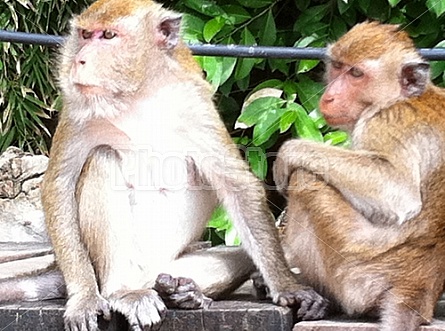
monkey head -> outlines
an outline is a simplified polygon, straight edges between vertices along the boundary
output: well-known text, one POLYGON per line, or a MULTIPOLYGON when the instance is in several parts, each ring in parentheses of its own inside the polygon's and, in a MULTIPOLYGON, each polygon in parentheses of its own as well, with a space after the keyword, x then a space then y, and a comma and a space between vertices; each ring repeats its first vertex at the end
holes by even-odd
POLYGON ((124 109, 126 103, 134 102, 136 97, 146 95, 153 84, 162 84, 172 77, 163 73, 166 69, 177 66, 174 49, 178 44, 181 18, 179 14, 163 9, 159 4, 146 0, 137 0, 129 2, 117 0, 99 0, 81 14, 73 19, 71 23, 71 32, 62 50, 61 62, 59 68, 60 85, 63 93, 65 102, 85 102, 85 109, 97 110, 89 113, 89 117, 112 116, 114 112, 124 109), (121 103, 121 107, 110 107, 116 105, 121 103))
POLYGON ((328 48, 326 64, 327 72, 326 77, 328 85, 320 101, 320 109, 328 124, 351 131, 359 119, 371 116, 381 109, 386 108, 401 100, 421 95, 430 82, 429 73, 429 66, 417 52, 412 41, 406 32, 402 31, 395 25, 387 25, 376 22, 365 22, 357 25, 335 43, 328 48))

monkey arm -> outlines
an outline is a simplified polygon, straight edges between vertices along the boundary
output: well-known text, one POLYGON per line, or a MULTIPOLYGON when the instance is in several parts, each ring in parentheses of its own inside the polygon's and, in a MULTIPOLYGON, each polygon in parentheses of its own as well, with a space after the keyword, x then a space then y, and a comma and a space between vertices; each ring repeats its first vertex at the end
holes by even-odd
POLYGON ((241 158, 239 152, 227 132, 216 111, 212 110, 211 114, 204 115, 200 118, 200 127, 206 128, 205 140, 201 135, 189 135, 184 139, 194 139, 190 143, 199 152, 192 156, 199 173, 212 187, 237 227, 243 242, 243 247, 249 254, 263 276, 269 288, 273 301, 281 305, 300 305, 299 316, 304 319, 321 318, 324 314, 327 302, 311 289, 299 284, 288 268, 274 225, 274 221, 266 202, 264 189, 259 180, 250 172, 246 163, 241 158))
POLYGON ((371 220, 380 223, 397 223, 401 224, 415 216, 419 213, 422 207, 419 173, 418 167, 411 168, 401 162, 397 162, 395 157, 389 158, 385 155, 363 150, 350 150, 302 140, 290 140, 283 145, 279 152, 274 168, 274 178, 279 188, 286 187, 290 173, 296 169, 303 168, 323 177, 325 181, 338 189, 353 206, 371 220))
MULTIPOLYGON (((42 201, 46 217, 47 228, 53 245, 58 265, 63 274, 69 298, 74 300, 68 302, 67 309, 78 306, 69 303, 76 303, 90 307, 93 312, 98 313, 109 314, 108 306, 105 300, 100 296, 98 286, 92 264, 85 246, 81 242, 79 226, 77 217, 78 213, 75 192, 78 178, 84 161, 90 148, 90 144, 82 140, 80 135, 72 135, 79 138, 68 147, 66 147, 66 137, 62 137, 58 130, 54 138, 55 143, 53 144, 49 166, 45 176, 42 188, 42 201)), ((94 325, 95 315, 84 317, 90 319, 94 325)), ((71 133, 68 127, 64 127, 66 133, 71 133)), ((58 126, 63 128, 63 122, 58 126)))
POLYGON ((73 170, 73 165, 62 166, 70 158, 68 151, 58 151, 56 146, 52 151, 53 158, 46 173, 42 193, 42 200, 45 211, 48 230, 55 250, 59 266, 62 270, 68 287, 68 292, 70 295, 78 292, 82 289, 76 287, 97 287, 95 281, 94 272, 86 250, 81 244, 80 235, 77 219, 77 212, 75 198, 75 192, 76 180, 79 176, 78 171, 73 170), (83 277, 82 284, 77 284, 79 276, 83 277), (79 275, 78 272, 79 268, 86 269, 79 275), (55 195, 61 198, 54 199, 55 195))

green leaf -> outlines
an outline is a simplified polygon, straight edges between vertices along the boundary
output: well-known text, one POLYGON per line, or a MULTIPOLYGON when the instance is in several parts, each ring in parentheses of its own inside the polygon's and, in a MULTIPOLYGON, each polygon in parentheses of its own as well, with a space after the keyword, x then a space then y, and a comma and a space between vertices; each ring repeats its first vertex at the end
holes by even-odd
POLYGON ((342 15, 350 8, 353 2, 352 0, 350 1, 341 0, 337 0, 338 10, 339 10, 339 14, 342 15))
POLYGON ((431 79, 435 79, 442 75, 445 71, 445 62, 443 61, 431 61, 430 64, 431 79))
POLYGON ((295 103, 292 103, 288 105, 287 109, 293 111, 297 114, 296 119, 294 123, 298 136, 305 139, 322 142, 323 141, 323 137, 321 133, 317 128, 312 120, 308 115, 302 106, 295 103))
POLYGON ((203 35, 204 39, 206 42, 210 42, 214 36, 220 32, 222 28, 225 24, 225 20, 223 17, 219 16, 208 21, 205 25, 203 31, 203 35))
POLYGON ((393 6, 393 8, 397 6, 397 4, 402 0, 388 0, 388 4, 389 3, 392 8, 393 6))
POLYGON ((255 93, 255 92, 265 88, 272 88, 281 89, 283 85, 283 83, 281 80, 277 79, 269 79, 259 84, 253 89, 251 94, 255 93))
MULTIPOLYGON (((430 64, 431 79, 435 79, 440 76, 445 72, 445 61, 431 61, 430 64)), ((445 41, 441 41, 434 47, 437 48, 444 48, 445 46, 445 41)))
POLYGON ((283 108, 271 108, 263 113, 260 118, 260 120, 255 126, 253 132, 253 137, 252 142, 255 146, 259 146, 267 142, 274 133, 279 130, 280 120, 281 117, 285 111, 283 108))
POLYGON ((195 43, 199 41, 203 40, 202 32, 206 23, 198 17, 188 14, 183 14, 182 19, 182 37, 185 42, 195 43))
POLYGON ((246 157, 248 161, 252 171, 260 180, 264 180, 266 177, 268 168, 266 155, 264 151, 258 147, 259 148, 255 148, 249 147, 246 151, 246 157))
POLYGON ((293 30, 298 32, 304 35, 311 35, 323 26, 327 25, 323 23, 320 26, 322 19, 329 13, 330 4, 322 4, 324 5, 315 6, 311 7, 306 10, 299 16, 294 25, 293 30))
POLYGON ((276 1, 274 0, 238 0, 236 1, 244 7, 251 8, 262 8, 267 6, 270 5, 276 1))
POLYGON ((304 108, 310 111, 318 107, 318 103, 321 96, 323 92, 324 88, 323 84, 313 81, 306 76, 300 75, 299 77, 299 81, 296 86, 297 91, 299 99, 304 108))
POLYGON ((331 145, 339 145, 345 143, 348 139, 349 137, 347 133, 343 131, 335 131, 331 132, 328 132, 328 133, 324 135, 324 142, 331 145))
POLYGON ((243 7, 236 5, 225 5, 221 8, 226 12, 227 16, 227 19, 231 21, 231 23, 235 25, 243 23, 252 18, 250 14, 243 7))
POLYGON ((222 8, 218 6, 215 2, 211 1, 203 0, 183 0, 184 5, 202 14, 212 17, 221 16, 225 14, 222 8))
POLYGON ((280 133, 286 132, 292 125, 295 121, 298 116, 298 113, 292 110, 288 111, 287 111, 281 116, 280 121, 280 133))
POLYGON ((386 0, 372 0, 372 3, 367 11, 367 16, 373 19, 379 20, 383 22, 385 22, 390 16, 391 8, 387 6, 387 4, 386 0))
MULTIPOLYGON (((235 79, 237 80, 241 80, 249 75, 257 60, 256 59, 246 58, 241 58, 238 62, 235 71, 235 79)), ((242 31, 241 36, 241 44, 244 45, 255 45, 256 43, 255 37, 252 34, 246 26, 242 31)))
POLYGON ((326 121, 318 108, 315 108, 315 109, 308 113, 309 116, 315 124, 316 128, 320 129, 326 126, 327 125, 326 121))
POLYGON ((339 17, 334 17, 331 26, 331 33, 332 37, 336 40, 340 38, 342 36, 347 32, 347 26, 343 19, 339 17))
POLYGON ((203 57, 202 62, 201 61, 203 70, 207 73, 206 77, 207 81, 209 81, 215 89, 220 86, 221 79, 222 75, 222 64, 221 59, 213 56, 209 56, 207 57, 203 57))
POLYGON ((214 228, 220 230, 225 230, 229 228, 230 226, 230 219, 226 211, 223 207, 219 205, 214 211, 210 220, 208 223, 207 227, 214 228))
POLYGON ((318 38, 314 35, 312 35, 303 38, 297 41, 294 45, 294 47, 306 47, 308 46, 318 38))
POLYGON ((436 14, 437 17, 441 16, 445 11, 445 0, 427 0, 426 3, 426 5, 429 10, 430 11, 436 14))
POLYGON ((222 63, 222 69, 220 81, 220 85, 224 84, 230 77, 232 74, 235 68, 237 62, 237 58, 233 57, 221 57, 220 60, 222 63))
POLYGON ((239 246, 241 243, 238 233, 235 227, 233 226, 230 227, 230 228, 226 230, 225 235, 225 244, 228 246, 239 246))
POLYGON ((280 98, 276 97, 264 97, 253 100, 249 105, 247 105, 241 115, 239 116, 238 121, 242 122, 250 127, 261 122, 263 116, 273 109, 278 109, 283 105, 285 101, 280 98))
POLYGON ((264 21, 262 25, 261 24, 262 27, 259 32, 259 36, 260 44, 263 45, 270 46, 274 45, 276 39, 276 35, 277 35, 275 22, 272 11, 270 9, 264 18, 264 21))
POLYGON ((297 73, 304 73, 309 71, 317 66, 320 62, 319 60, 301 60, 299 63, 297 71, 297 73))
POLYGON ((289 65, 290 62, 294 62, 294 60, 284 59, 275 59, 271 58, 267 60, 269 61, 268 62, 272 72, 274 72, 277 70, 278 70, 282 73, 287 76, 289 75, 290 66, 289 65))
POLYGON ((308 7, 311 1, 309 0, 295 0, 295 4, 299 11, 304 12, 308 7))
POLYGON ((370 5, 370 1, 372 0, 358 0, 358 4, 361 10, 366 13, 368 12, 368 9, 370 5))

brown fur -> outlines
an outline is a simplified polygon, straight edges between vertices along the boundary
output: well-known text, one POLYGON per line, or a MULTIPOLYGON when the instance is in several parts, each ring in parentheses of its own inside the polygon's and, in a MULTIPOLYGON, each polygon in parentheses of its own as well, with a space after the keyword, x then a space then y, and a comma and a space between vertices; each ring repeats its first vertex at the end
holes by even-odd
POLYGON ((442 291, 445 278, 445 190, 443 183, 445 176, 445 92, 430 83, 424 61, 416 53, 414 47, 403 32, 396 32, 398 27, 371 23, 364 23, 354 28, 331 47, 330 59, 337 63, 329 68, 327 89, 320 102, 321 111, 333 119, 341 112, 342 118, 336 122, 351 131, 352 145, 351 150, 303 141, 289 141, 281 148, 274 170, 276 183, 288 193, 287 222, 283 242, 286 257, 291 267, 299 267, 307 283, 326 295, 350 315, 372 314, 381 316, 381 331, 417 331, 420 325, 431 321, 435 304, 442 291), (391 67, 384 61, 388 48, 397 53, 398 67, 391 67), (363 75, 355 77, 349 73, 359 60, 363 75), (402 71, 408 65, 418 74, 414 77, 410 77, 410 71, 402 71), (378 61, 380 68, 368 60, 378 61), (395 93, 388 97, 385 89, 395 93), (391 80, 393 73, 401 78, 391 80), (408 53, 407 62, 400 62, 408 53))
POLYGON ((357 63, 365 59, 377 59, 396 48, 398 51, 411 50, 415 47, 408 34, 404 31, 401 31, 397 25, 383 25, 378 22, 368 22, 370 23, 359 24, 354 27, 350 32, 339 39, 331 49, 332 54, 335 58, 339 58, 348 63, 357 63))

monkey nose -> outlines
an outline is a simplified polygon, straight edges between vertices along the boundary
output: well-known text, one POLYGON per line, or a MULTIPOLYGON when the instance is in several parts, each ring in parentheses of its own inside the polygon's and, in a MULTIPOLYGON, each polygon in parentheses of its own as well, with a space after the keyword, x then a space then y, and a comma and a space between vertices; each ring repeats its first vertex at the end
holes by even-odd
POLYGON ((80 63, 78 64, 85 65, 86 61, 84 60, 79 60, 78 62, 80 63))

